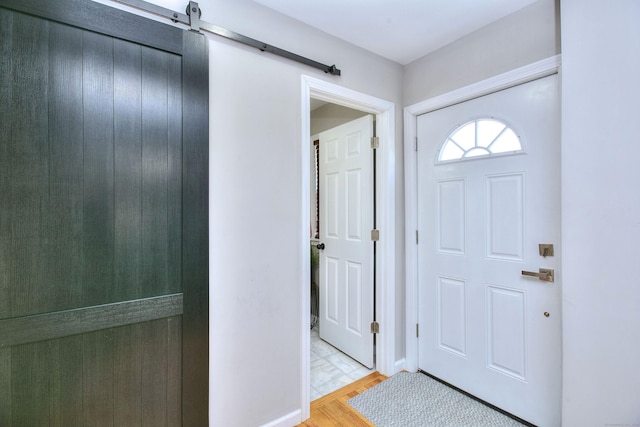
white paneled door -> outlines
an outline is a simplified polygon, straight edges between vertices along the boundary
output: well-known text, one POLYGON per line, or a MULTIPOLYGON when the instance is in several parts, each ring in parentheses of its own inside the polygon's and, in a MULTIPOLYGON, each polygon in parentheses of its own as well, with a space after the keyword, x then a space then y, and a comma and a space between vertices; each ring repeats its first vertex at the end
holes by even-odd
POLYGON ((419 307, 419 368, 518 417, 542 427, 560 425, 561 383, 560 158, 558 80, 554 75, 420 116, 417 120, 418 147, 419 307), (523 274, 523 270, 538 273, 540 268, 554 270, 554 282, 523 274), (554 252, 541 250, 538 244, 552 244, 554 252), (449 135, 451 139, 448 146, 443 145, 449 135), (506 139, 516 138, 513 146, 506 139))
POLYGON ((373 227, 373 156, 370 142, 373 130, 373 117, 368 115, 320 134, 319 164, 320 220, 320 239, 321 243, 319 276, 320 284, 320 337, 368 367, 373 368, 373 336, 370 330, 370 324, 373 320, 373 243, 370 238, 373 227))

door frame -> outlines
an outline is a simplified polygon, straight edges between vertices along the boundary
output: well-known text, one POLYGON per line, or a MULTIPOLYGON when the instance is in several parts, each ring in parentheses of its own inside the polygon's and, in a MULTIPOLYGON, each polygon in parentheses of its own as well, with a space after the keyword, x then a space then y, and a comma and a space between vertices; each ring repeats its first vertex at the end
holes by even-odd
POLYGON ((390 375, 396 372, 395 359, 395 182, 395 105, 391 102, 349 89, 312 77, 303 75, 301 85, 301 152, 300 163, 302 180, 301 185, 301 214, 300 233, 301 273, 300 282, 302 286, 301 299, 301 352, 300 356, 301 378, 301 397, 302 421, 310 417, 310 290, 308 285, 310 274, 310 246, 309 242, 310 192, 310 97, 373 114, 376 116, 377 135, 380 140, 380 146, 377 150, 376 161, 376 197, 377 227, 380 231, 380 239, 377 243, 374 269, 376 278, 375 301, 376 320, 380 323, 380 331, 376 338, 376 370, 385 375, 390 375))
POLYGON ((515 86, 560 72, 561 60, 561 55, 556 55, 455 90, 423 101, 404 108, 404 138, 405 204, 405 241, 406 327, 406 354, 405 369, 414 372, 418 370, 418 338, 416 332, 418 321, 418 248, 416 240, 418 219, 417 214, 418 199, 417 172, 417 153, 415 149, 417 134, 417 116, 424 114, 515 86))

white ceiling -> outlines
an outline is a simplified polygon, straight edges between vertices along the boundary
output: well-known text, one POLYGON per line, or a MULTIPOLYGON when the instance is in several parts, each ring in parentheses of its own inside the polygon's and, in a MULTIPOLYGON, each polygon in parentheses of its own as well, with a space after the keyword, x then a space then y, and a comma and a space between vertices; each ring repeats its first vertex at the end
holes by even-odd
POLYGON ((254 0, 254 1, 363 48, 399 63, 405 65, 478 29, 479 29, 538 0, 254 0))

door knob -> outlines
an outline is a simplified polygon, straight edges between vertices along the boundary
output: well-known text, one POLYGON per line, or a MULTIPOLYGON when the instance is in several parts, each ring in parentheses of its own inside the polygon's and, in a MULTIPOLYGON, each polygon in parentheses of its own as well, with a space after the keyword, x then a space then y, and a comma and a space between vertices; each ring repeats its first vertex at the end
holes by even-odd
POLYGON ((552 269, 544 269, 540 268, 538 272, 525 271, 521 271, 521 274, 525 276, 529 276, 536 277, 541 280, 549 282, 554 282, 554 270, 552 269))
POLYGON ((325 244, 323 243, 321 243, 317 245, 316 244, 316 248, 319 250, 324 250, 325 248, 325 244))

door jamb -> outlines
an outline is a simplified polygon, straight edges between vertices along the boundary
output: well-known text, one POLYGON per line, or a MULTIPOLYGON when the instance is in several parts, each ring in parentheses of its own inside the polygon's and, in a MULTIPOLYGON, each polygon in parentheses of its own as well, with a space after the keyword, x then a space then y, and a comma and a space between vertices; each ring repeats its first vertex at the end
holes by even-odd
POLYGON ((375 298, 376 302, 376 319, 381 325, 380 332, 376 338, 376 370, 385 375, 392 375, 396 371, 395 360, 395 105, 391 102, 349 89, 315 78, 303 75, 301 95, 301 172, 302 214, 300 227, 301 245, 301 304, 301 421, 310 417, 310 288, 308 284, 310 273, 310 249, 309 238, 310 194, 309 182, 310 178, 310 101, 311 97, 376 115, 377 131, 381 146, 377 150, 376 200, 377 224, 380 230, 380 239, 377 243, 375 272, 376 280, 375 298))
POLYGON ((406 299, 405 303, 406 311, 406 360, 405 369, 414 372, 418 370, 418 339, 415 332, 418 321, 418 253, 416 240, 417 226, 417 152, 415 148, 417 143, 417 116, 521 84, 554 74, 559 72, 561 61, 561 55, 556 55, 461 88, 423 101, 404 108, 405 212, 405 261, 406 299))

